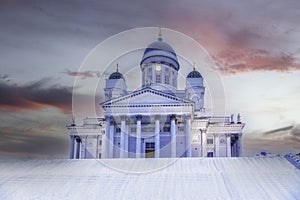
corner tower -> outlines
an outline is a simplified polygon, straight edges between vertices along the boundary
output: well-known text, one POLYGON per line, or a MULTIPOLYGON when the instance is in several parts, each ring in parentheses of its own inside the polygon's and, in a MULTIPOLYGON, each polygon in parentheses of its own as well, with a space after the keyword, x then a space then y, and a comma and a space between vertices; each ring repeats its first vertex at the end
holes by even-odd
POLYGON ((203 78, 201 74, 197 71, 196 70, 195 66, 193 69, 188 75, 186 79, 186 98, 194 102, 195 104, 195 111, 204 111, 204 96, 205 88, 203 84, 203 78))
POLYGON ((163 41, 162 36, 160 31, 157 41, 152 42, 145 50, 141 61, 140 65, 142 72, 142 88, 149 84, 154 85, 164 86, 170 88, 177 89, 177 79, 178 73, 180 66, 175 52, 173 48, 167 43, 163 41))
POLYGON ((117 64, 117 68, 116 71, 112 73, 106 81, 105 90, 104 88, 105 94, 105 101, 110 100, 115 98, 120 97, 126 94, 127 94, 127 86, 125 80, 123 76, 119 71, 119 67, 117 64))

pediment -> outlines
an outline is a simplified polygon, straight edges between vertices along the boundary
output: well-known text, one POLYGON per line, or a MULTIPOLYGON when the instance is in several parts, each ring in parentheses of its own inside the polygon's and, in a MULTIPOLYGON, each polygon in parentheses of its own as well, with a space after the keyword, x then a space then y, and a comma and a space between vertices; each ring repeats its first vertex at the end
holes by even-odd
POLYGON ((186 99, 183 99, 170 94, 165 93, 151 88, 144 88, 140 90, 139 90, 127 95, 114 99, 101 103, 102 108, 103 107, 118 106, 124 105, 122 106, 141 105, 145 105, 145 104, 149 105, 153 104, 154 105, 158 104, 162 105, 177 104, 191 104, 192 102, 186 99))

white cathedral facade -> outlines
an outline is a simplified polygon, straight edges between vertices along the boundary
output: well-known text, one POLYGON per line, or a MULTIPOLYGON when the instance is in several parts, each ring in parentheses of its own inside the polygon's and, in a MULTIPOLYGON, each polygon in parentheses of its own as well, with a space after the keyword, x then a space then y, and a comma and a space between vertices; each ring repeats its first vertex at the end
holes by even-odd
POLYGON ((112 73, 106 81, 105 89, 105 101, 99 104, 104 110, 104 117, 83 119, 83 125, 73 124, 67 127, 70 132, 70 159, 103 158, 164 158, 187 157, 237 157, 242 156, 242 131, 245 124, 241 123, 239 114, 235 123, 232 116, 218 117, 206 116, 204 106, 205 89, 202 75, 194 68, 186 78, 186 86, 184 90, 177 90, 177 79, 180 66, 174 49, 160 37, 150 44, 144 52, 140 65, 142 76, 142 89, 131 91, 127 90, 126 81, 117 67, 116 72, 112 73))

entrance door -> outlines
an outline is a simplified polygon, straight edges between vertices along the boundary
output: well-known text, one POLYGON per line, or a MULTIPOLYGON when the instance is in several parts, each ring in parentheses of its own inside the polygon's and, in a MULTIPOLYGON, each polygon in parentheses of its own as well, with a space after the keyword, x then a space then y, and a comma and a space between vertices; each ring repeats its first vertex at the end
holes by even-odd
POLYGON ((154 158, 155 156, 155 143, 153 142, 146 142, 145 145, 145 157, 148 158, 154 158))
POLYGON ((213 152, 208 152, 207 155, 207 157, 213 157, 213 152))

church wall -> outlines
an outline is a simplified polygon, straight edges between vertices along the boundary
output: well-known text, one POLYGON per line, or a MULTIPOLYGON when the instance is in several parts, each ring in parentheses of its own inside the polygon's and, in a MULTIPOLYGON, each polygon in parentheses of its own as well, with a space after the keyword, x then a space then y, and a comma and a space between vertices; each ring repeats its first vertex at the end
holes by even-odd
MULTIPOLYGON (((128 146, 129 150, 128 148, 129 154, 129 158, 135 158, 136 143, 136 137, 130 136, 129 137, 129 141, 128 146)), ((131 133, 134 134, 136 133, 131 133)))
POLYGON ((201 144, 199 143, 192 143, 191 146, 192 157, 200 157, 201 155, 201 144))
POLYGON ((120 136, 119 134, 114 137, 114 143, 113 141, 114 145, 113 152, 113 157, 115 158, 119 158, 120 156, 120 136))
POLYGON ((177 135, 176 140, 176 157, 186 157, 186 139, 185 135, 177 135))
POLYGON ((168 133, 168 135, 166 134, 161 134, 160 139, 160 148, 161 146, 160 153, 160 157, 165 158, 166 158, 170 157, 171 147, 170 143, 171 137, 168 133))

